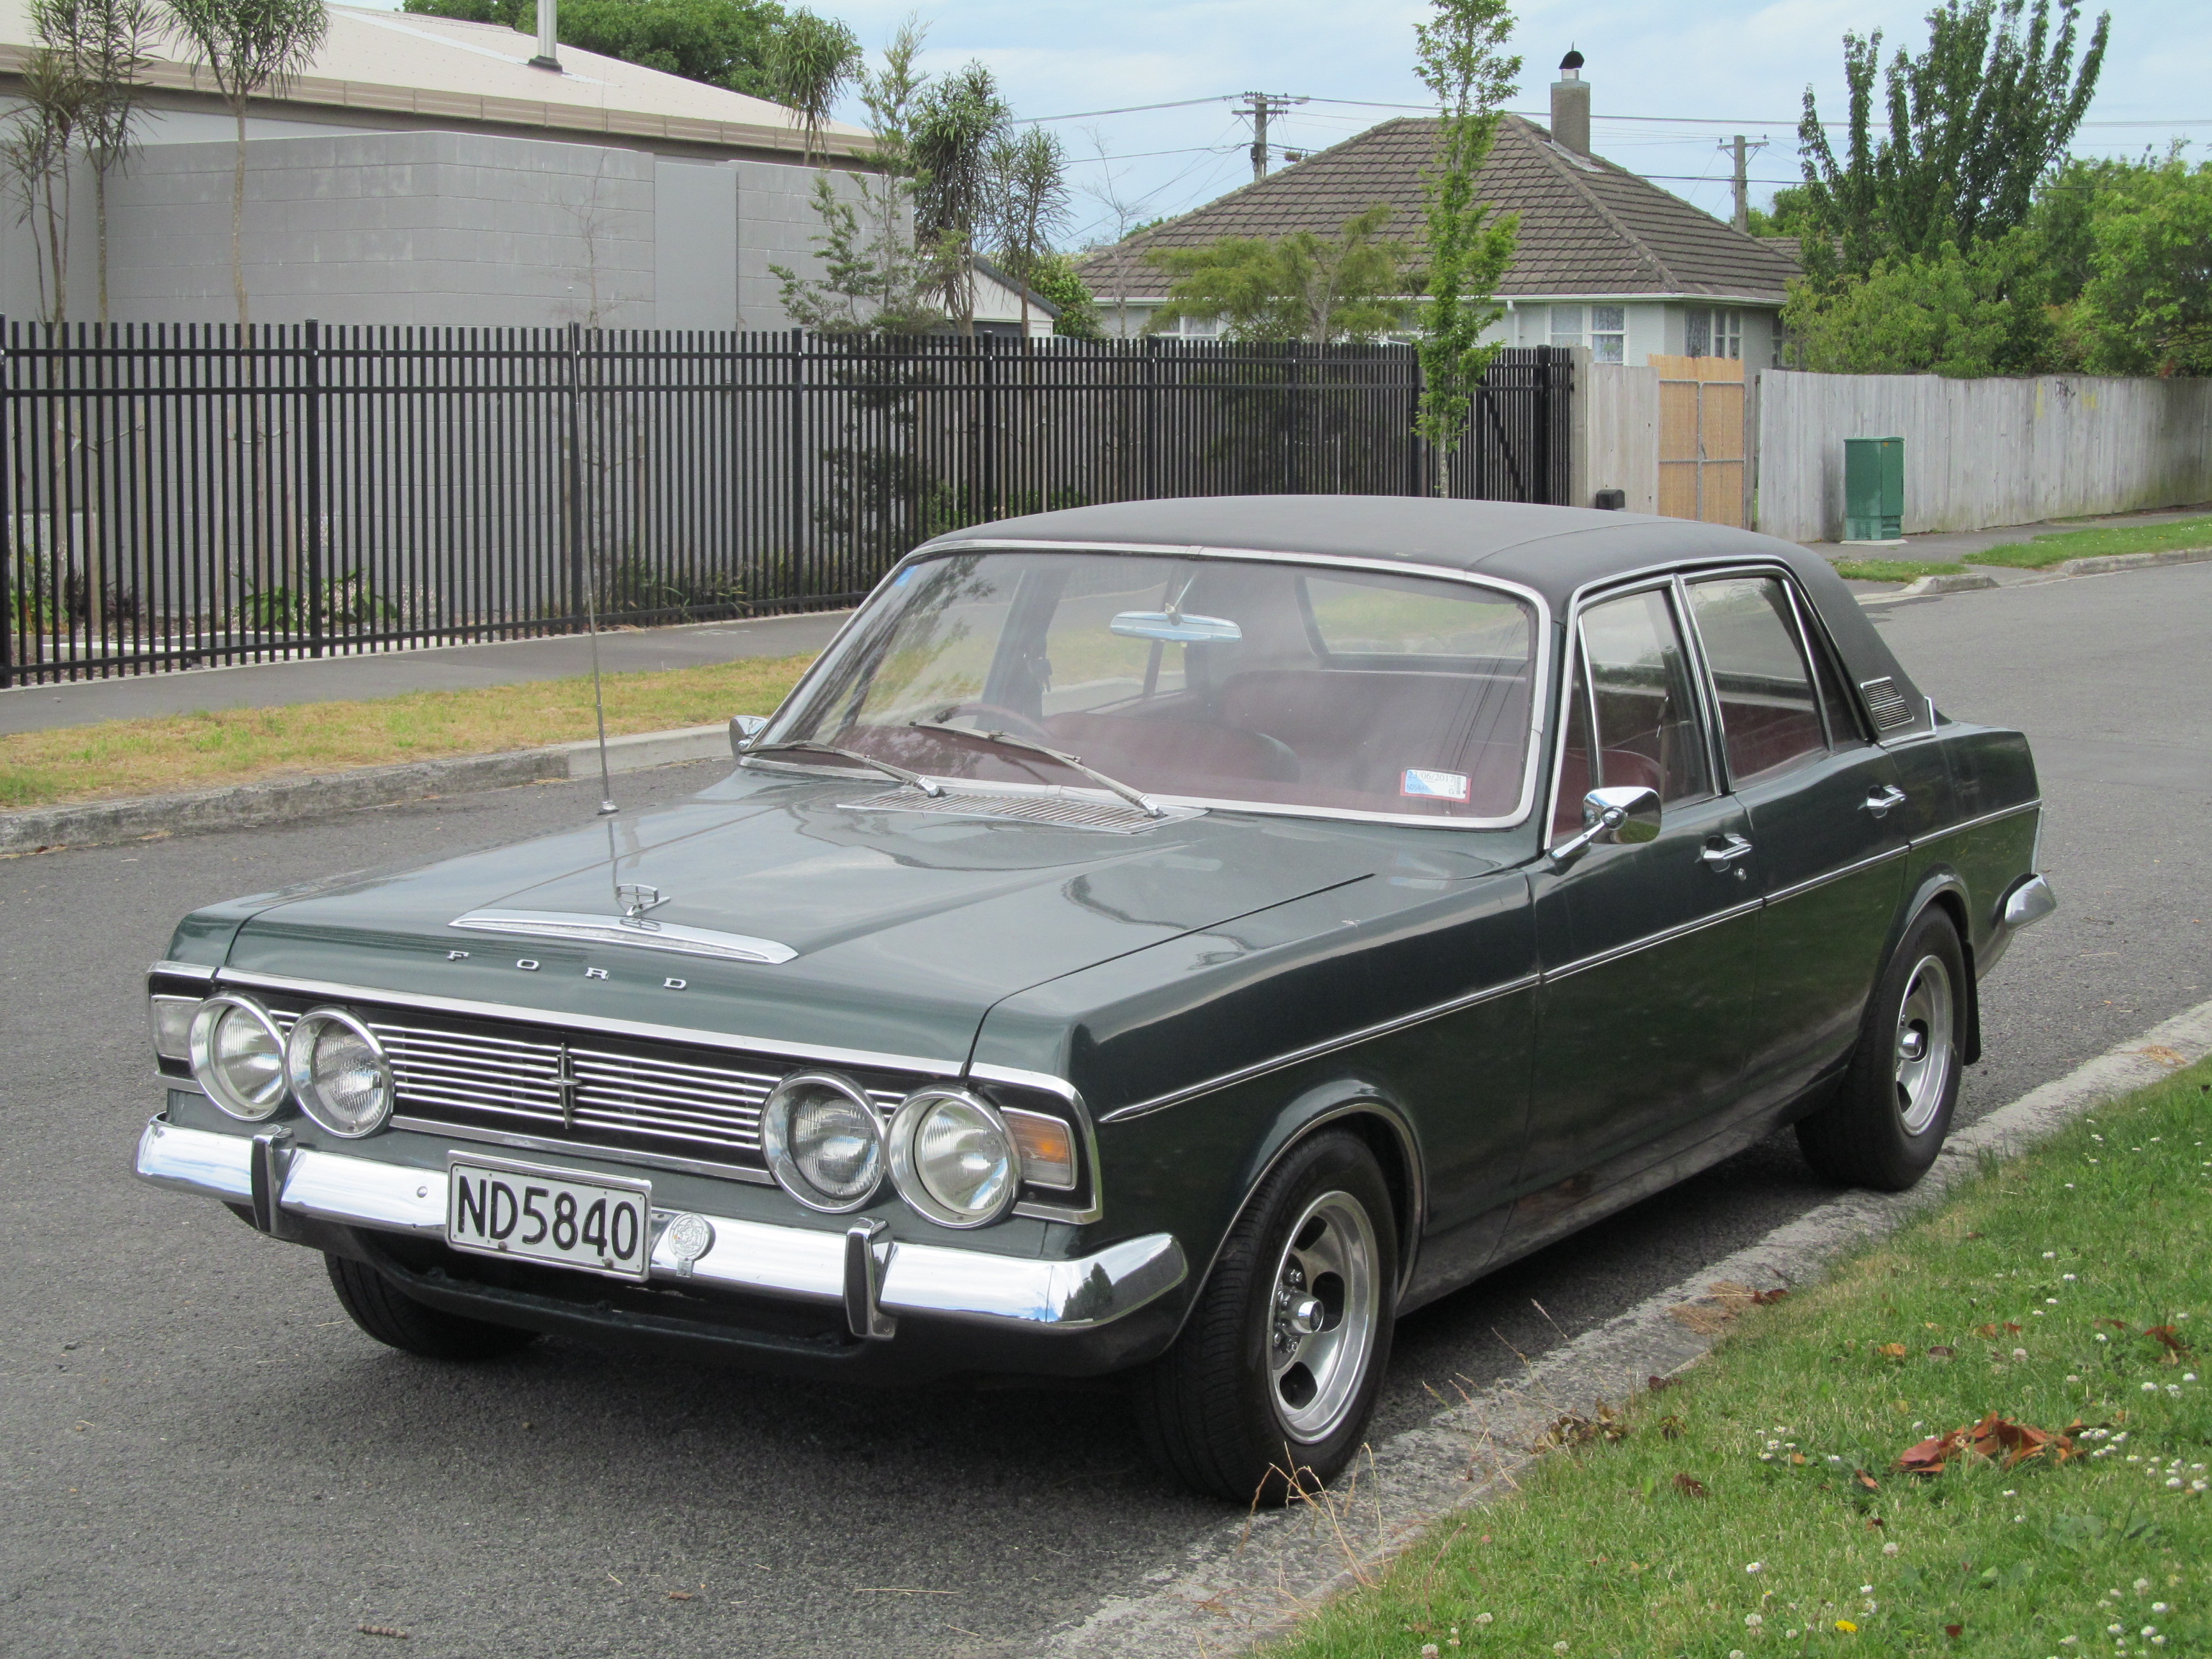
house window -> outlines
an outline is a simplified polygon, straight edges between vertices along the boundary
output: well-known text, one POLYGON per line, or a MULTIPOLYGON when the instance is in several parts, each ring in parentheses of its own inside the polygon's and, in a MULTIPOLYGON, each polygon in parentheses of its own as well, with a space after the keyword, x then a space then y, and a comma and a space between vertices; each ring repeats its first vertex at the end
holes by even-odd
POLYGON ((1173 338, 1218 338, 1221 331, 1221 319, 1218 317, 1202 318, 1183 315, 1161 325, 1153 331, 1160 337, 1173 338))
POLYGON ((1597 363, 1622 364, 1626 361, 1626 311, 1624 307, 1599 305, 1590 307, 1590 338, 1594 359, 1597 363))
POLYGON ((1693 357, 1708 356, 1739 360, 1742 357, 1742 326, 1741 313, 1732 309, 1695 307, 1686 310, 1686 354, 1693 357))
POLYGON ((1578 305, 1553 305, 1549 307, 1549 344, 1557 347, 1576 346, 1583 343, 1583 307, 1578 305))

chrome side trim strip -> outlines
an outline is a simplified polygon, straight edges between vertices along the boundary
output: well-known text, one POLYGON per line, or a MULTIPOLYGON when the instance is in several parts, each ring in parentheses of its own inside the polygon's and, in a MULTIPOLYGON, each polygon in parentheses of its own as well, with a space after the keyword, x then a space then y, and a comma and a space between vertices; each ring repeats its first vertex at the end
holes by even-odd
POLYGON ((1104 1115, 1101 1122, 1112 1123, 1129 1120, 1232 1085, 1537 986, 1543 977, 1531 974, 1224 1073, 1194 1085, 1115 1109, 1104 1115))
POLYGON ((1762 908, 1767 901, 1760 896, 1660 932, 1643 937, 1542 972, 1541 981, 1548 984, 1590 969, 1723 923, 1762 908))
POLYGON ((1944 838, 2031 811, 2039 810, 2043 804, 2040 796, 2030 800, 2003 808, 1961 823, 1946 826, 1913 842, 1911 845, 1915 848, 1930 844, 1944 838))
POLYGON ((496 908, 471 912, 447 924, 453 928, 584 944, 615 945, 721 960, 777 964, 793 959, 799 952, 787 945, 763 939, 638 918, 496 908))
POLYGON ((562 1027, 644 1041, 657 1040, 805 1060, 915 1072, 933 1077, 957 1078, 963 1073, 963 1061, 793 1043, 696 1028, 659 1024, 556 1011, 226 969, 219 975, 224 984, 440 1012, 550 1027, 562 1027))
POLYGON ((623 1164, 634 1164, 754 1184, 773 1185, 773 1177, 764 1170, 740 1165, 713 1163, 646 1151, 599 1146, 588 1142, 557 1139, 513 1132, 449 1123, 396 1113, 389 1121, 392 1128, 516 1149, 596 1158, 623 1164))
POLYGON ((1911 850, 1909 844, 1901 846, 1807 879, 1766 895, 1763 902, 1771 905, 1842 879, 1864 870, 1908 856, 1911 850))
POLYGON ((166 959, 154 963, 147 971, 149 975, 198 979, 204 981, 213 981, 218 970, 208 965, 184 963, 166 959))
MULTIPOLYGON (((914 1314, 998 1327, 1051 1331, 1092 1329, 1132 1313, 1180 1285, 1189 1276, 1184 1252, 1175 1237, 1162 1232, 1125 1241, 1073 1260, 1041 1260, 930 1243, 893 1243, 884 1248, 877 1304, 886 1315, 914 1314)), ((836 1305, 846 1298, 846 1232, 709 1216, 714 1242, 687 1265, 661 1231, 649 1266, 652 1278, 681 1282, 691 1288, 721 1286, 836 1305)), ((348 1154, 303 1149, 292 1155, 280 1200, 283 1211, 332 1223, 442 1238, 447 1192, 446 1171, 389 1164, 348 1154)), ((141 1136, 135 1167, 143 1179, 234 1201, 246 1195, 252 1138, 178 1127, 156 1118, 141 1136)))

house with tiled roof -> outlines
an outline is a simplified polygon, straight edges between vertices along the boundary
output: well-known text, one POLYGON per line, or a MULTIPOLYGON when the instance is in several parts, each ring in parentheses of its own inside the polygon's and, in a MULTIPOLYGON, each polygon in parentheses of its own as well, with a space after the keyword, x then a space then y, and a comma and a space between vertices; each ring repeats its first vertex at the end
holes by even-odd
MULTIPOLYGON (((1744 234, 1590 151, 1589 85, 1573 66, 1553 87, 1551 129, 1516 115, 1503 116, 1477 191, 1497 211, 1520 216, 1515 256, 1497 292, 1506 310, 1492 335, 1508 345, 1585 345, 1595 362, 1642 365, 1653 355, 1734 356, 1755 368, 1778 362, 1778 316, 1789 278, 1800 273, 1793 251, 1744 234)), ((1419 247, 1423 228, 1422 177, 1434 159, 1438 123, 1428 118, 1392 119, 1188 213, 1082 257, 1078 264, 1112 332, 1139 334, 1165 302, 1169 278, 1148 259, 1154 252, 1204 246, 1227 236, 1272 239, 1302 230, 1333 236, 1351 216, 1381 201, 1397 210, 1385 233, 1419 247)), ((1210 334, 1218 324, 1184 319, 1178 332, 1210 334)))

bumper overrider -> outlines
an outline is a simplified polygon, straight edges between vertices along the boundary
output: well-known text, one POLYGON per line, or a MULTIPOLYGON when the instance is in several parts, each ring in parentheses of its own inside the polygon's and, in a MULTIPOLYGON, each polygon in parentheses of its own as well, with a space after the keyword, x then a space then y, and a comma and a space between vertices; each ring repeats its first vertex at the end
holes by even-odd
POLYGON ((647 1285, 683 1289, 690 1297, 836 1312, 810 1341, 746 1331, 743 1321, 696 1322, 629 1305, 586 1274, 592 1295, 551 1298, 520 1289, 455 1279, 430 1265, 446 1238, 447 1175, 320 1148, 293 1147, 281 1131, 249 1136, 197 1129, 154 1117, 136 1149, 137 1175, 162 1187, 212 1196, 249 1215, 259 1231, 368 1259, 427 1302, 504 1322, 588 1335, 596 1331, 746 1350, 746 1360, 843 1361, 836 1370, 892 1372, 980 1370, 1075 1376, 1117 1368, 1157 1352, 1172 1334, 1188 1263, 1177 1239, 1163 1233, 1127 1240, 1079 1259, 1037 1259, 880 1237, 881 1223, 860 1220, 842 1231, 654 1207, 647 1285))

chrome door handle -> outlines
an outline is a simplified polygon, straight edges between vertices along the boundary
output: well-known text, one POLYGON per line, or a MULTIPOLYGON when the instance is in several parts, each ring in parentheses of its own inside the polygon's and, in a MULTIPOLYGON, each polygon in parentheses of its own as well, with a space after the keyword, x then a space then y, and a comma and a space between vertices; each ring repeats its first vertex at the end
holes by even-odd
POLYGON ((1726 872, 1735 861, 1747 856, 1753 851, 1753 845, 1748 840, 1731 833, 1723 833, 1717 845, 1709 842, 1702 848, 1698 857, 1709 868, 1719 872, 1726 872))
POLYGON ((1907 799, 1907 793, 1892 784, 1868 795, 1863 805, 1864 809, 1878 818, 1884 817, 1892 809, 1903 804, 1907 799))

